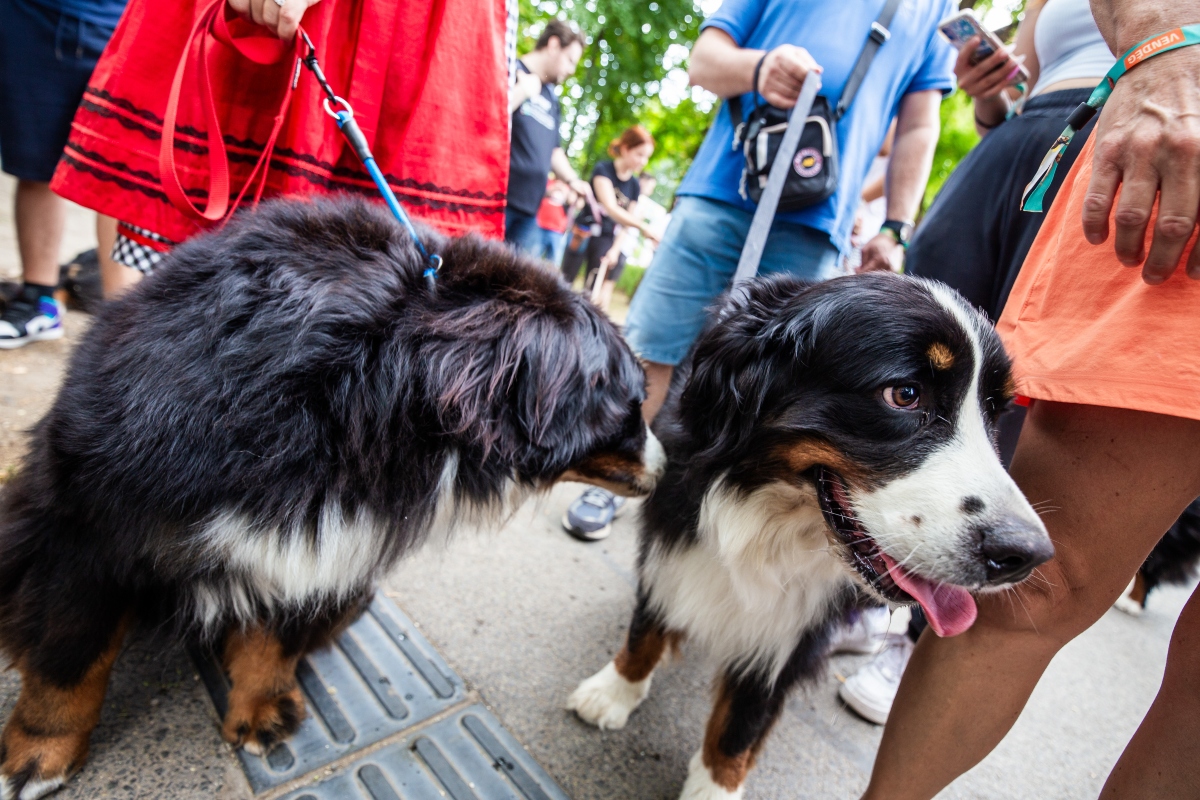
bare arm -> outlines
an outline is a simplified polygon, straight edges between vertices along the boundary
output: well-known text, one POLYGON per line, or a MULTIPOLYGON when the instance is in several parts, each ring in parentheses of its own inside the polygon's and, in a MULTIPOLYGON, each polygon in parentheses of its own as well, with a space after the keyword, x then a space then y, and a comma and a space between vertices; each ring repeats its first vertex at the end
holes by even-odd
POLYGON ((575 192, 589 198, 593 196, 592 190, 588 182, 581 179, 571 165, 563 149, 559 147, 554 149, 551 156, 551 168, 555 175, 566 183, 575 192))
MULTIPOLYGON (((727 33, 717 28, 708 28, 703 31, 692 49, 688 73, 691 84, 705 88, 724 99, 752 91, 754 68, 766 51, 739 47, 727 33)), ((804 49, 791 45, 782 45, 770 51, 760 71, 758 90, 768 103, 782 109, 794 106, 804 79, 809 70, 821 71, 820 67, 804 49)))
POLYGON ((1007 76, 1017 63, 1022 63, 1030 75, 1029 90, 1036 84, 1040 73, 1040 65, 1037 59, 1034 36, 1037 19, 1046 0, 1031 0, 1027 6, 1025 15, 1018 27, 1013 49, 1007 56, 997 53, 974 67, 970 66, 969 59, 974 50, 973 46, 963 47, 954 69, 962 90, 973 97, 975 103, 976 129, 984 137, 989 129, 1003 122, 1020 93, 1008 83, 1007 76))
MULTIPOLYGON (((1161 284, 1172 274, 1195 228, 1200 197, 1200 89, 1193 77, 1200 73, 1200 46, 1188 46, 1150 58, 1134 67, 1118 81, 1095 128, 1093 172, 1084 203, 1083 228, 1090 243, 1099 244, 1108 239, 1110 214, 1116 226, 1114 247, 1118 258, 1129 267, 1143 264, 1142 278, 1149 284, 1161 284), (1160 205, 1148 256, 1145 251, 1144 241, 1156 196, 1160 205)), ((1098 27, 1114 52, 1120 56, 1143 39, 1198 20, 1195 0, 1091 0, 1098 27)), ((1200 248, 1193 248, 1187 263, 1187 276, 1200 281, 1200 248)))
POLYGON ((535 74, 518 71, 515 85, 509 89, 509 114, 513 113, 526 101, 540 93, 542 88, 542 82, 535 74))
POLYGON ((629 209, 624 209, 618 204, 612 181, 603 175, 593 175, 595 197, 607 215, 616 223, 625 227, 639 230, 646 236, 656 242, 658 241, 644 221, 636 215, 636 202, 630 205, 629 209))
MULTIPOLYGON (((928 178, 940 128, 939 109, 942 95, 938 89, 908 93, 902 100, 897 118, 895 141, 888 166, 886 190, 888 219, 912 222, 916 217, 928 178)), ((889 231, 885 231, 872 239, 863 250, 862 271, 898 270, 902 256, 902 248, 889 231)))

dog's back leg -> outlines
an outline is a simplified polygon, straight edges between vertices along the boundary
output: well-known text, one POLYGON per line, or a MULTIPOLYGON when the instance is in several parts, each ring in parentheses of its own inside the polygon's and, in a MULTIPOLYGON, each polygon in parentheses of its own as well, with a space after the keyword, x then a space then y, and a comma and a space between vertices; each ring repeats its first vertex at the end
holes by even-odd
MULTIPOLYGON (((98 722, 111 670, 119 653, 130 621, 126 608, 111 595, 94 597, 77 585, 60 583, 55 590, 63 594, 40 611, 43 628, 38 641, 29 646, 15 648, 13 641, 5 643, 14 653, 22 682, 21 693, 0 738, 0 800, 31 800, 55 790, 82 766, 87 757, 90 735, 98 722)), ((22 599, 31 603, 41 592, 22 599)))
POLYGON ((638 602, 633 615, 625 644, 612 661, 599 672, 582 682, 569 698, 567 708, 576 711, 580 718, 602 729, 622 729, 630 714, 648 694, 653 671, 668 648, 676 645, 682 637, 676 632, 668 631, 654 612, 649 609, 644 594, 639 592, 638 602))

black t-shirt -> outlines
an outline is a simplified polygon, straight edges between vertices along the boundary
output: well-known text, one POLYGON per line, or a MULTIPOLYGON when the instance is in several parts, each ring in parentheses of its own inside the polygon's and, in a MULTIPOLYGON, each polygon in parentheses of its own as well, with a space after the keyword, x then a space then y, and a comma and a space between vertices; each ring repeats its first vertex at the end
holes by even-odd
MULTIPOLYGON (((507 198, 508 206, 514 210, 530 215, 536 215, 545 191, 553 150, 559 146, 560 104, 552 85, 543 84, 541 93, 527 100, 512 113, 511 128, 510 172, 507 198)), ((521 72, 531 72, 519 60, 516 68, 521 72)))
MULTIPOLYGON (((617 203, 621 208, 626 210, 639 199, 640 187, 638 178, 635 174, 624 180, 618 179, 613 161, 600 161, 593 170, 590 182, 595 192, 595 177, 604 176, 612 182, 617 203)), ((598 200, 595 207, 601 216, 601 236, 610 236, 614 235, 615 223, 604 211, 598 200)), ((584 226, 592 225, 594 221, 590 205, 585 205, 577 219, 577 223, 584 226)))

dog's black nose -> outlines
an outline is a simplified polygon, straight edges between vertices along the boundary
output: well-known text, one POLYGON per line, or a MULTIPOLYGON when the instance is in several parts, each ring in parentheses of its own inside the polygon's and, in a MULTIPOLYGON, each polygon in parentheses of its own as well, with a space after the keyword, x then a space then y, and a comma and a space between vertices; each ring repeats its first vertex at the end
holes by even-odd
POLYGON ((1045 532, 1017 523, 995 525, 984 530, 982 540, 981 551, 989 583, 1016 583, 1027 577, 1035 567, 1052 558, 1054 554, 1053 545, 1045 532))

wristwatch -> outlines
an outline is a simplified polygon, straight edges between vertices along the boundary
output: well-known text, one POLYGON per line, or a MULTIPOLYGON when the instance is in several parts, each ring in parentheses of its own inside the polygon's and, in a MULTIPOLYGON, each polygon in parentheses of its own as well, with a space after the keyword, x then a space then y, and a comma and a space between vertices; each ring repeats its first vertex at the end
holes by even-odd
POLYGON ((889 220, 883 222, 880 232, 887 231, 891 233, 899 244, 906 248, 908 247, 914 227, 912 223, 899 220, 889 220))

